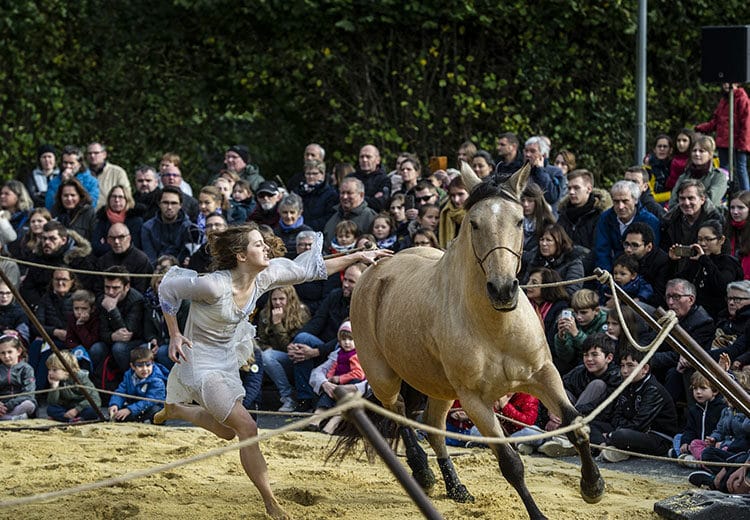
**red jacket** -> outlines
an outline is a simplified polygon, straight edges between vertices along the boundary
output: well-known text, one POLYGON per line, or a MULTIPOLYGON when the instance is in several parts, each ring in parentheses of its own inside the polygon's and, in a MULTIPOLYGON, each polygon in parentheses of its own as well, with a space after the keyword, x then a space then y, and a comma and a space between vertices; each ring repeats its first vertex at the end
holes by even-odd
MULTIPOLYGON (((736 88, 734 92, 734 149, 741 151, 750 152, 750 100, 744 88, 736 88)), ((718 148, 729 148, 729 118, 728 95, 722 97, 710 120, 695 126, 695 130, 705 134, 716 132, 715 140, 718 148)))
MULTIPOLYGON (((516 392, 502 410, 495 409, 495 413, 500 413, 504 416, 531 426, 535 423, 538 413, 538 407, 539 401, 536 397, 524 393, 516 392)), ((509 435, 521 429, 523 427, 511 422, 501 420, 501 424, 505 432, 509 435)), ((451 417, 449 411, 448 421, 458 428, 463 429, 470 429, 474 424, 469 420, 460 422, 451 417)), ((461 408, 460 400, 456 400, 453 404, 452 408, 461 408)))

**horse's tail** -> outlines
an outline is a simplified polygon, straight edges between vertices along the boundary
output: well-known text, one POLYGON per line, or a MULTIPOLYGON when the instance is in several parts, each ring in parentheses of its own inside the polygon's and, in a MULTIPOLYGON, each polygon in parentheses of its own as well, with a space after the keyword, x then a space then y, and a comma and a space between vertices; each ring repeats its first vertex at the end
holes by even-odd
MULTIPOLYGON (((340 462, 349 456, 364 451, 370 464, 375 461, 376 453, 371 444, 364 439, 354 423, 345 418, 339 425, 333 435, 340 436, 326 457, 326 462, 340 462)), ((386 439, 393 450, 397 450, 399 442, 398 427, 397 423, 366 407, 364 411, 367 418, 375 427, 378 433, 386 439)), ((371 400, 379 404, 373 396, 371 400)))

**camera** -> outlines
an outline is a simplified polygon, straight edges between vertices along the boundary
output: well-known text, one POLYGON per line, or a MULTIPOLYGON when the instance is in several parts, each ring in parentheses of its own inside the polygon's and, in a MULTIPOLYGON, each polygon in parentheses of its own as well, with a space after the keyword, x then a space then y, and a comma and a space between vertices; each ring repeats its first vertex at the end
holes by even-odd
POLYGON ((676 245, 672 250, 675 256, 679 258, 689 258, 696 255, 696 253, 692 246, 676 245))

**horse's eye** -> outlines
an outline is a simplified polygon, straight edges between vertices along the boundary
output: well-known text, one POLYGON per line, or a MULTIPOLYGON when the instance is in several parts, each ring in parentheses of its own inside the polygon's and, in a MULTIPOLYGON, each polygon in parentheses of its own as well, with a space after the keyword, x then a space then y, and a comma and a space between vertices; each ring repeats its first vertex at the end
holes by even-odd
POLYGON ((473 230, 477 230, 479 226, 478 225, 475 221, 470 221, 471 226, 473 230))
POLYGON ((521 219, 517 221, 517 226, 518 228, 522 228, 525 220, 521 219))

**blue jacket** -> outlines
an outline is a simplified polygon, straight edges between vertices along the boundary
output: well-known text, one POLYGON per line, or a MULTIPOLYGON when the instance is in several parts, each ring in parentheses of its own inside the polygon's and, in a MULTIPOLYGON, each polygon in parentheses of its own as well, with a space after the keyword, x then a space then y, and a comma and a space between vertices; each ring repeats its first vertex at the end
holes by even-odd
POLYGON ((184 211, 180 210, 176 222, 164 223, 160 212, 153 218, 145 222, 141 230, 141 241, 142 249, 154 265, 158 257, 167 254, 177 257, 180 262, 185 259, 188 253, 186 245, 193 242, 190 231, 192 226, 184 211))
POLYGON ((742 413, 735 410, 734 408, 728 406, 721 411, 721 416, 715 429, 710 436, 720 443, 721 448, 733 453, 738 453, 750 450, 750 419, 742 413))
MULTIPOLYGON (((166 382, 169 371, 163 366, 158 363, 154 362, 152 374, 146 378, 141 379, 136 376, 132 368, 127 370, 124 375, 123 380, 117 388, 115 392, 135 396, 161 400, 166 400, 166 382)), ((112 395, 108 406, 116 406, 120 409, 127 407, 133 416, 137 416, 145 410, 157 403, 151 401, 141 400, 136 400, 130 401, 123 397, 116 395, 112 395)))
MULTIPOLYGON (((617 216, 611 207, 602 213, 596 227, 595 236, 595 244, 594 248, 596 261, 596 266, 605 270, 611 272, 613 260, 624 253, 624 249, 622 245, 623 235, 620 231, 620 225, 617 216)), ((636 214, 632 222, 643 222, 649 225, 654 231, 654 247, 658 247, 660 240, 660 220, 640 205, 636 209, 636 214)))
MULTIPOLYGON (((92 199, 92 207, 96 208, 99 195, 99 187, 98 180, 87 170, 75 174, 75 177, 81 184, 86 192, 87 191, 92 199)), ((47 209, 51 211, 55 203, 55 197, 62 180, 61 176, 56 176, 49 182, 48 189, 45 196, 45 205, 47 209)))

